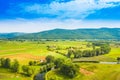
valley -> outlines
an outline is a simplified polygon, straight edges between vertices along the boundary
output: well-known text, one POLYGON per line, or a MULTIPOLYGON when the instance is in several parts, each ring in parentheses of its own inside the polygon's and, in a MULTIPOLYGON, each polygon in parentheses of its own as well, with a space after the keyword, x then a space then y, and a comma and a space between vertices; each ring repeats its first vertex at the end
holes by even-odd
MULTIPOLYGON (((12 64, 15 59, 19 62, 19 71, 16 73, 10 71, 12 70, 1 67, 0 70, 1 70, 0 75, 1 76, 0 80, 33 80, 33 77, 39 73, 41 73, 40 70, 41 69, 46 65, 53 65, 53 61, 52 63, 46 63, 46 57, 50 55, 51 56, 52 56, 56 59, 58 59, 59 58, 64 60, 64 63, 68 62, 72 60, 72 64, 76 64, 80 66, 80 67, 78 71, 80 72, 76 74, 77 76, 73 78, 70 78, 59 73, 59 68, 45 72, 45 80, 68 80, 95 80, 93 79, 100 80, 119 80, 120 78, 120 67, 119 69, 120 64, 117 64, 117 57, 119 57, 120 55, 120 42, 118 41, 98 41, 74 40, 40 40, 36 41, 24 40, 25 41, 17 40, 11 40, 13 41, 7 40, 1 40, 0 43, 0 56, 1 60, 3 57, 4 59, 8 58, 10 59, 12 63, 9 65, 13 65, 12 64), (93 43, 97 43, 101 44, 102 43, 107 44, 109 43, 111 49, 109 53, 95 56, 85 57, 74 57, 76 56, 75 54, 77 53, 73 52, 74 56, 68 56, 69 52, 69 50, 75 51, 76 50, 80 50, 83 52, 87 51, 91 51, 94 49, 93 47, 93 43), (23 74, 24 72, 22 68, 23 65, 30 67, 31 70, 34 69, 34 73, 33 73, 29 76, 27 76, 23 74), (112 64, 100 63, 103 62, 116 62, 116 64, 112 64), (106 74, 106 76, 102 75, 102 73, 106 74), (108 77, 108 75, 111 75, 111 77, 108 77), (31 63, 34 62, 35 62, 35 64, 31 63), (11 77, 7 77, 7 76, 11 76, 11 77), (12 77, 13 75, 15 77, 12 77)), ((95 49, 99 49, 100 47, 96 45, 95 47, 95 49)), ((84 53, 78 52, 81 55, 84 53)), ((42 74, 44 72, 43 70, 42 74)), ((55 67, 55 64, 54 65, 55 67)))

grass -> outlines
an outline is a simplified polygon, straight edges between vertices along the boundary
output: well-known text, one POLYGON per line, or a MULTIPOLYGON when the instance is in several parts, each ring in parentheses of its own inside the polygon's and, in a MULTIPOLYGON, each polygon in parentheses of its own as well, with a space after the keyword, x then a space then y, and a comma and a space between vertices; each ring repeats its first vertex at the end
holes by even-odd
POLYGON ((87 79, 86 77, 86 80, 120 80, 120 66, 119 68, 120 65, 116 64, 117 65, 113 64, 115 65, 105 64, 82 64, 82 67, 86 69, 94 72, 95 74, 91 76, 90 75, 87 79))
POLYGON ((31 78, 29 77, 22 76, 19 74, 17 74, 10 72, 10 70, 2 68, 0 68, 0 80, 31 80, 31 78))
POLYGON ((31 80, 31 78, 27 77, 22 77, 21 75, 17 75, 10 73, 11 74, 5 73, 0 73, 0 76, 2 76, 2 78, 0 78, 0 80, 31 80))
MULTIPOLYGON (((10 57, 12 59, 16 59, 20 61, 21 66, 24 65, 28 65, 28 62, 34 60, 38 60, 40 59, 36 57, 46 57, 48 55, 52 55, 57 58, 62 58, 66 59, 68 58, 60 54, 56 53, 56 50, 55 51, 49 51, 47 50, 47 46, 56 46, 60 48, 60 50, 57 50, 58 51, 66 54, 67 53, 67 49, 65 48, 72 47, 76 47, 82 50, 88 49, 92 49, 92 47, 86 47, 86 44, 89 42, 81 41, 69 41, 65 40, 67 41, 40 41, 27 41, 23 42, 15 41, 0 41, 0 57, 10 57)), ((73 79, 71 79, 63 75, 61 75, 55 71, 51 71, 47 73, 48 80, 51 80, 49 79, 53 77, 56 78, 52 80, 80 80, 78 79, 85 80, 120 80, 119 78, 120 74, 120 69, 119 67, 120 65, 109 65, 103 64, 83 63, 79 63, 81 67, 86 69, 95 73, 96 74, 92 76, 85 76, 82 74, 81 73, 73 79), (111 77, 108 77, 109 76, 111 77)), ((80 60, 89 60, 106 61, 116 61, 116 57, 120 56, 120 47, 115 48, 117 47, 112 46, 111 48, 112 48, 110 53, 105 55, 98 56, 86 58, 80 58, 80 60)), ((22 76, 18 74, 17 74, 18 76, 16 78, 16 74, 11 73, 7 70, 0 68, 0 80, 29 80, 32 78, 22 76), (15 77, 10 77, 10 76, 14 76, 15 77)), ((32 66, 34 67, 36 71, 35 73, 37 73, 37 70, 39 70, 40 66, 32 66)))
POLYGON ((82 80, 83 76, 82 74, 77 75, 76 77, 72 79, 57 72, 59 71, 55 70, 52 70, 54 71, 49 71, 46 75, 46 77, 45 75, 46 80, 77 80, 81 79, 82 80))
POLYGON ((57 70, 50 71, 46 74, 46 78, 48 78, 45 80, 120 80, 120 63, 119 65, 117 64, 112 65, 108 64, 104 64, 92 63, 77 63, 81 66, 80 67, 85 69, 94 73, 93 75, 87 75, 87 76, 81 73, 77 74, 79 75, 75 77, 76 78, 71 79, 63 75, 59 74, 57 70))
POLYGON ((102 55, 98 56, 97 56, 85 58, 74 59, 76 62, 76 60, 79 61, 93 61, 106 62, 115 62, 116 60, 116 59, 108 56, 102 55))
POLYGON ((112 48, 111 52, 105 56, 107 56, 115 59, 118 57, 120 57, 120 47, 118 48, 112 48))
POLYGON ((66 48, 69 47, 71 47, 76 46, 76 47, 80 46, 84 46, 85 49, 85 46, 86 42, 82 42, 78 41, 74 42, 75 41, 57 41, 59 42, 51 41, 47 41, 43 43, 43 42, 26 41, 25 42, 13 41, 4 41, 0 42, 0 57, 6 56, 13 55, 13 56, 17 54, 31 54, 37 56, 42 56, 53 55, 53 56, 65 58, 65 57, 61 55, 54 52, 50 51, 47 50, 47 46, 51 45, 58 46, 61 48, 62 48, 62 53, 63 51, 67 53, 67 52, 66 48))

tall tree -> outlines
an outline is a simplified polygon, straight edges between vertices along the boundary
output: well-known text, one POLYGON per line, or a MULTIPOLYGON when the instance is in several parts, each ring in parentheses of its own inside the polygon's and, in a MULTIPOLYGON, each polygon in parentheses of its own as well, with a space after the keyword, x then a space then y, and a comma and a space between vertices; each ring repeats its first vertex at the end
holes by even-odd
POLYGON ((60 68, 63 64, 64 63, 64 59, 58 58, 57 58, 54 63, 55 64, 55 68, 60 68))
POLYGON ((32 76, 33 73, 34 75, 34 70, 28 66, 24 65, 23 64, 22 69, 23 71, 26 76, 32 76))
POLYGON ((4 67, 5 63, 5 59, 3 58, 0 59, 1 63, 1 67, 4 67))
POLYGON ((20 66, 18 61, 16 60, 14 60, 13 65, 12 63, 11 70, 14 72, 19 72, 19 66, 20 66))
POLYGON ((54 56, 48 55, 46 58, 46 62, 49 63, 54 62, 55 59, 54 56))
POLYGON ((5 59, 4 67, 6 68, 10 68, 11 64, 11 60, 8 58, 5 59))
POLYGON ((79 71, 79 66, 71 63, 68 64, 68 63, 64 64, 63 64, 60 69, 60 71, 62 74, 67 76, 71 78, 75 77, 78 73, 79 71))
POLYGON ((117 63, 120 64, 120 57, 117 57, 117 63))

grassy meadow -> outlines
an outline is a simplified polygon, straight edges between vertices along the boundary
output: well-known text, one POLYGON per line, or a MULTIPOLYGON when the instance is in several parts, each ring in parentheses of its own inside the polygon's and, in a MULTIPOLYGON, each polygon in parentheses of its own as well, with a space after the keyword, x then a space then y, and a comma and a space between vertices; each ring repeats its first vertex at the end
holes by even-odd
MULTIPOLYGON (((23 65, 28 65, 28 62, 34 60, 36 61, 45 60, 45 58, 47 55, 51 55, 55 57, 56 58, 60 58, 67 59, 67 57, 56 52, 60 52, 64 54, 67 54, 69 46, 70 47, 76 47, 77 49, 84 50, 91 50, 93 49, 92 46, 87 46, 88 44, 91 45, 91 42, 83 41, 76 41, 64 40, 46 41, 10 41, 5 41, 1 40, 0 43, 0 58, 9 58, 12 60, 17 59, 19 62, 21 67, 23 65), (48 46, 52 48, 49 50, 48 51, 48 46)), ((80 74, 73 79, 71 79, 65 76, 61 75, 58 72, 57 74, 57 70, 52 70, 46 73, 46 80, 120 80, 120 65, 118 64, 108 64, 90 63, 74 63, 80 65, 81 69, 84 69, 88 72, 88 75, 86 75, 87 73, 81 72, 79 69, 80 73, 80 74), (89 74, 90 71, 91 74, 89 74)), ((78 58, 81 60, 95 60, 103 62, 112 62, 117 61, 116 58, 120 56, 120 46, 117 46, 113 45, 112 44, 110 53, 108 54, 97 56, 85 58, 78 58)), ((8 69, 0 68, 0 80, 32 80, 33 76, 31 77, 26 77, 20 74, 15 74, 9 71, 8 69)), ((39 69, 42 66, 31 66, 35 69, 35 73, 34 74, 38 73, 39 69)), ((20 72, 22 72, 21 69, 20 72)))
POLYGON ((72 79, 65 76, 61 75, 58 73, 56 72, 58 71, 50 71, 46 74, 47 80, 120 80, 120 64, 118 65, 103 64, 93 63, 78 63, 81 67, 81 69, 86 69, 83 71, 79 71, 82 73, 79 73, 79 75, 72 79))

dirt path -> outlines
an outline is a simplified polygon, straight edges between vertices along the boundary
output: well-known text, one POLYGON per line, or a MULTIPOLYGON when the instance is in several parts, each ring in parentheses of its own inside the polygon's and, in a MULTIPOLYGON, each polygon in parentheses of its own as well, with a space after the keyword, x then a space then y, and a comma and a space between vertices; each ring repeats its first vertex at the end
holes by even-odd
POLYGON ((82 68, 80 68, 80 72, 86 76, 93 75, 95 73, 82 68))

